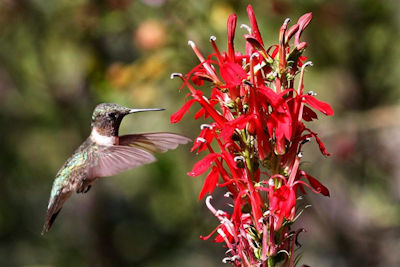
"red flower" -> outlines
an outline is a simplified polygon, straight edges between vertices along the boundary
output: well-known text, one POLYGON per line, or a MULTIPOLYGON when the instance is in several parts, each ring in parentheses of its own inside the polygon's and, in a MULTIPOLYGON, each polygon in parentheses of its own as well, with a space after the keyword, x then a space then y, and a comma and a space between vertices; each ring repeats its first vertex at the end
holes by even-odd
POLYGON ((251 5, 248 5, 247 10, 247 11, 251 25, 252 32, 256 40, 262 45, 263 45, 263 41, 261 36, 260 33, 258 26, 253 9, 251 5))
POLYGON ((201 160, 196 163, 193 167, 192 171, 188 172, 188 175, 194 177, 198 176, 205 172, 218 157, 221 157, 221 155, 216 153, 211 153, 206 156, 201 160))
POLYGON ((247 78, 247 73, 243 70, 241 66, 235 63, 223 63, 221 67, 220 73, 222 78, 226 83, 226 87, 230 88, 233 87, 237 86, 241 84, 243 80, 247 78))
POLYGON ((294 219, 296 204, 296 196, 294 188, 286 185, 283 185, 273 192, 272 198, 270 201, 270 211, 277 217, 275 222, 274 229, 280 229, 284 218, 288 220, 292 220, 294 219))
POLYGON ((199 196, 199 200, 201 200, 204 196, 207 193, 211 194, 214 190, 218 182, 219 175, 218 168, 214 166, 211 171, 207 176, 202 189, 199 196))
POLYGON ((311 94, 308 94, 303 96, 304 102, 310 106, 311 107, 319 111, 328 116, 334 115, 333 109, 330 106, 330 105, 313 97, 311 94))
POLYGON ((254 118, 254 116, 252 115, 242 115, 238 118, 233 120, 226 123, 222 129, 222 131, 220 137, 225 141, 230 141, 233 134, 235 130, 243 130, 247 124, 250 119, 254 118))
POLYGON ((191 99, 182 106, 182 108, 175 113, 170 117, 170 122, 173 123, 178 123, 182 118, 187 111, 188 113, 188 111, 195 101, 194 99, 191 99))
POLYGON ((201 131, 198 137, 198 138, 195 139, 191 152, 195 151, 197 148, 197 154, 202 151, 206 150, 207 148, 207 144, 211 144, 215 136, 215 135, 212 129, 216 127, 215 123, 210 125, 208 124, 205 124, 201 125, 201 131))
POLYGON ((229 262, 236 266, 264 266, 268 258, 275 258, 279 252, 286 251, 288 256, 283 265, 292 266, 296 234, 291 236, 289 226, 296 216, 296 199, 308 189, 323 196, 329 196, 329 190, 315 178, 299 168, 300 164, 302 145, 315 138, 322 154, 329 155, 324 145, 315 132, 305 126, 304 121, 310 122, 318 118, 315 109, 328 116, 335 114, 329 104, 315 98, 314 92, 304 93, 303 81, 305 67, 311 64, 303 54, 308 43, 300 41, 300 36, 312 19, 312 13, 304 14, 295 25, 288 27, 289 20, 285 20, 279 31, 278 44, 265 48, 252 7, 249 5, 247 9, 251 27, 242 25, 249 32, 244 35, 246 46, 244 54, 235 50, 234 41, 237 19, 234 14, 228 18, 227 25, 228 52, 220 51, 213 35, 210 40, 214 53, 205 58, 193 42, 189 43, 200 62, 188 75, 172 74, 182 79, 183 87, 189 88, 188 101, 169 119, 173 123, 179 122, 189 109, 198 106, 194 119, 207 119, 210 124, 203 124, 191 150, 197 153, 205 153, 202 159, 195 163, 188 175, 194 177, 199 176, 211 169, 206 176, 199 196, 199 200, 208 194, 212 194, 217 186, 226 190, 227 203, 234 208, 229 212, 215 209, 210 202, 211 196, 206 197, 206 205, 220 223, 208 236, 200 238, 207 240, 215 234, 214 242, 223 242, 228 249, 224 262, 229 262), (299 79, 293 78, 300 72, 299 79), (294 84, 298 80, 297 91, 294 84))
POLYGON ((309 175, 304 171, 300 171, 300 175, 306 178, 309 182, 312 187, 319 193, 320 193, 325 196, 330 196, 329 190, 321 183, 315 178, 310 175, 309 175))
POLYGON ((236 26, 236 24, 237 18, 235 14, 232 14, 228 19, 227 23, 228 41, 228 55, 231 62, 235 62, 235 58, 234 41, 236 26))
POLYGON ((295 46, 297 46, 300 42, 300 37, 305 28, 306 28, 311 21, 312 19, 312 12, 304 14, 302 17, 299 18, 297 25, 299 25, 299 29, 296 34, 295 39, 295 46))

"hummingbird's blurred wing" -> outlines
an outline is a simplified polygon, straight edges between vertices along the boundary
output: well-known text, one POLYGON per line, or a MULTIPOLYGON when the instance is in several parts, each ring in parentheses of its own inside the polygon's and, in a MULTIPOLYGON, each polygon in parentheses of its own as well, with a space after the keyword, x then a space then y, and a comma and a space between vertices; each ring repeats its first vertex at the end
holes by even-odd
POLYGON ((152 153, 161 153, 171 149, 175 149, 180 144, 185 144, 191 141, 191 139, 181 135, 170 133, 144 133, 138 134, 126 135, 119 137, 119 145, 111 146, 99 146, 98 150, 89 167, 88 176, 89 179, 93 178, 111 176, 132 168, 145 164, 154 162, 156 159, 152 153))
POLYGON ((139 148, 124 146, 117 145, 115 146, 100 146, 97 152, 97 156, 90 165, 88 172, 88 178, 90 179, 94 178, 112 176, 129 169, 145 164, 150 163, 155 161, 157 159, 149 152, 139 148))
POLYGON ((187 137, 177 134, 171 133, 161 132, 159 133, 147 133, 135 134, 120 136, 119 141, 119 145, 134 147, 142 149, 148 151, 152 153, 162 153, 168 150, 177 148, 178 144, 186 144, 192 140, 187 137))

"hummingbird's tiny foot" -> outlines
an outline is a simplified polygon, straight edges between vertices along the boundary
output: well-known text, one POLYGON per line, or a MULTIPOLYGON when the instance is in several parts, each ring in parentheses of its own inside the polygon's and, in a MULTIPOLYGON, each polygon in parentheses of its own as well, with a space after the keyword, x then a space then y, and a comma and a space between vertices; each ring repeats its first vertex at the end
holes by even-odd
POLYGON ((89 185, 88 186, 86 189, 83 193, 87 193, 91 188, 93 186, 89 185))

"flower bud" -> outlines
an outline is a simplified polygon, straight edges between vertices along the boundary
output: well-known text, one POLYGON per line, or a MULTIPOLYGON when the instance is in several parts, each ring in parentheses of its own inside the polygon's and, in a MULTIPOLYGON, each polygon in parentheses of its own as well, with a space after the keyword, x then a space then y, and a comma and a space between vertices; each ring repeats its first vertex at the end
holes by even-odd
POLYGON ((250 120, 247 124, 247 132, 248 130, 249 134, 254 135, 256 134, 256 126, 254 121, 252 120, 250 120))
POLYGON ((304 50, 307 46, 307 43, 306 42, 302 42, 300 43, 296 46, 296 48, 299 52, 300 51, 304 50))

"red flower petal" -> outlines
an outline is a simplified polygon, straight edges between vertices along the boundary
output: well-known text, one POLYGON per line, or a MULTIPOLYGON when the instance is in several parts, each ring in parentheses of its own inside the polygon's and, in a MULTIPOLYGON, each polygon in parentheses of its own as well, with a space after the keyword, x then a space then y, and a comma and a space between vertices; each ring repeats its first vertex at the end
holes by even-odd
POLYGON ((274 45, 269 48, 275 47, 274 48, 274 49, 271 55, 272 58, 275 58, 279 51, 279 46, 278 45, 274 45))
POLYGON ((215 228, 209 235, 205 236, 200 236, 200 239, 205 240, 207 240, 221 227, 219 226, 215 228))
POLYGON ((199 148, 203 145, 204 145, 204 142, 200 141, 199 142, 199 138, 205 139, 204 138, 204 134, 205 136, 204 130, 207 130, 205 129, 202 131, 201 131, 200 135, 195 139, 193 145, 191 149, 191 153, 192 152, 199 148))
POLYGON ((192 171, 191 171, 187 174, 192 177, 195 177, 200 175, 206 171, 211 165, 213 161, 215 161, 219 156, 220 158, 220 154, 215 153, 211 153, 203 158, 203 159, 197 162, 193 167, 192 171))
POLYGON ((251 5, 248 5, 247 10, 247 11, 251 25, 253 33, 255 36, 257 40, 262 46, 264 45, 263 42, 258 26, 253 9, 251 5))
MULTIPOLYGON (((198 137, 199 138, 196 138, 193 145, 191 149, 191 153, 192 152, 197 149, 198 149, 197 154, 200 154, 198 153, 207 149, 207 144, 211 144, 215 136, 212 131, 208 127, 204 127, 201 131, 198 137), (205 139, 205 143, 204 141, 205 139)), ((215 125, 210 126, 213 127, 215 127, 215 125)))
POLYGON ((278 114, 277 119, 277 123, 275 127, 275 134, 277 138, 285 137, 286 139, 290 141, 292 133, 292 120, 289 112, 282 114, 278 114))
POLYGON ((240 224, 242 213, 242 194, 238 194, 238 196, 236 198, 234 205, 234 210, 232 214, 232 218, 233 222, 237 225, 240 224))
POLYGON ((304 95, 303 97, 306 103, 313 108, 319 111, 328 116, 333 115, 334 115, 334 112, 330 105, 328 103, 321 101, 310 95, 304 95))
POLYGON ((274 151, 277 155, 281 155, 285 154, 286 150, 285 152, 285 139, 281 137, 282 138, 278 138, 277 137, 274 151))
POLYGON ((308 12, 310 13, 307 13, 300 17, 297 24, 299 25, 299 29, 302 30, 304 30, 308 25, 311 22, 312 18, 312 12, 308 12))
POLYGON ((296 196, 295 191, 291 186, 283 185, 275 191, 274 190, 272 198, 270 201, 270 210, 274 213, 277 218, 276 226, 275 231, 278 231, 283 221, 283 217, 289 220, 293 220, 295 214, 296 200, 296 196))
MULTIPOLYGON (((232 236, 229 232, 225 225, 221 223, 220 228, 224 233, 229 241, 230 242, 232 242, 233 237, 232 236)), ((219 242, 224 242, 225 240, 219 233, 218 234, 214 240, 214 242, 221 243, 219 242)))
POLYGON ((225 123, 223 130, 222 128, 221 136, 223 140, 228 141, 229 141, 235 130, 235 129, 239 129, 240 130, 244 129, 247 123, 253 116, 251 115, 241 115, 240 117, 234 120, 225 123))
MULTIPOLYGON (((257 39, 257 38, 252 35, 248 34, 245 34, 244 37, 245 38, 247 42, 246 44, 248 43, 252 45, 256 50, 259 50, 263 52, 263 53, 267 53, 266 52, 263 46, 257 39)), ((249 53, 251 53, 250 51, 249 53)))
POLYGON ((235 14, 233 14, 229 16, 227 23, 228 44, 228 54, 231 62, 234 62, 235 60, 234 43, 235 31, 236 27, 237 17, 235 14))
POLYGON ((285 216, 287 220, 293 220, 294 218, 296 206, 296 202, 297 198, 296 197, 295 190, 291 187, 290 189, 286 208, 287 208, 285 216))
POLYGON ((265 125, 269 126, 268 125, 268 121, 266 122, 262 121, 257 117, 253 120, 256 124, 257 143, 258 153, 259 151, 259 156, 261 160, 264 160, 270 151, 271 150, 269 144, 269 138, 265 132, 264 129, 265 125))
POLYGON ((295 39, 295 45, 296 47, 298 43, 299 45, 300 40, 300 37, 305 28, 306 28, 311 21, 312 19, 312 12, 304 14, 302 17, 300 17, 297 24, 299 25, 299 29, 296 34, 295 39))
POLYGON ((191 99, 182 106, 181 109, 180 109, 170 117, 170 123, 177 123, 181 120, 184 115, 189 109, 195 101, 194 99, 191 99))
POLYGON ((310 132, 310 136, 311 136, 315 138, 317 143, 318 143, 319 148, 322 154, 326 156, 330 156, 330 154, 326 149, 323 143, 319 137, 318 138, 317 133, 314 132, 307 128, 305 130, 309 131, 310 132))
POLYGON ((204 183, 201 191, 199 195, 199 201, 203 198, 206 193, 207 193, 211 194, 214 190, 218 181, 219 175, 218 168, 214 166, 211 171, 207 176, 204 183))
POLYGON ((285 39, 287 43, 299 29, 299 25, 298 24, 294 24, 294 25, 290 27, 286 34, 286 35, 285 39))
POLYGON ((247 124, 247 130, 251 135, 255 135, 256 131, 257 131, 256 124, 254 121, 255 120, 249 120, 249 122, 247 124))
POLYGON ((211 77, 205 73, 205 71, 203 72, 195 72, 191 78, 194 84, 200 86, 202 86, 204 83, 204 81, 208 81, 211 82, 213 81, 211 77))
POLYGON ((301 175, 307 179, 312 187, 317 191, 321 193, 322 195, 327 196, 329 197, 330 195, 328 188, 326 187, 315 178, 308 174, 304 171, 300 171, 301 175))
POLYGON ((197 111, 194 117, 196 121, 198 119, 200 118, 205 114, 205 110, 204 108, 200 108, 198 111, 198 113, 197 111))
POLYGON ((239 85, 242 83, 242 80, 247 78, 247 73, 243 70, 241 66, 235 63, 224 63, 221 67, 220 69, 220 73, 222 78, 226 83, 226 87, 231 87, 239 85))
POLYGON ((258 92, 260 93, 267 98, 268 102, 273 106, 276 106, 279 102, 280 98, 278 94, 277 94, 270 88, 263 86, 265 87, 262 87, 258 88, 258 92))
POLYGON ((323 143, 320 139, 320 137, 319 139, 315 133, 314 136, 317 142, 319 147, 322 154, 326 156, 330 156, 330 154, 326 149, 323 143))
POLYGON ((303 109, 303 116, 302 116, 305 121, 309 122, 313 120, 314 119, 318 119, 318 117, 316 113, 308 107, 306 106, 304 106, 303 109))

